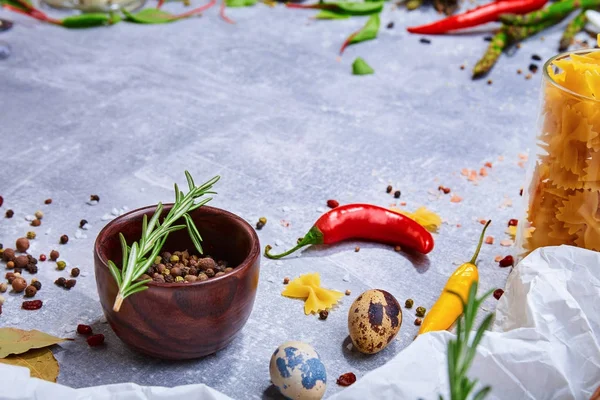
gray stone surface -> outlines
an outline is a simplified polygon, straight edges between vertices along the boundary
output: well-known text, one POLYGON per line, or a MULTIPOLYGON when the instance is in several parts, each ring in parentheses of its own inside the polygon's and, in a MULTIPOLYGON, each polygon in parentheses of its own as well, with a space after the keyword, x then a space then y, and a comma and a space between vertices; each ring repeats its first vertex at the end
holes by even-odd
MULTIPOLYGON (((527 41, 513 57, 503 56, 491 77, 493 85, 470 80, 468 71, 487 47, 482 33, 435 37, 429 46, 403 31, 405 26, 437 19, 432 9, 410 13, 385 7, 379 39, 350 47, 340 62, 335 59, 343 38, 363 24, 363 19, 315 22, 308 19, 312 12, 260 6, 228 11, 237 25, 223 24, 213 8, 205 16, 168 25, 144 26, 123 23, 107 28, 70 31, 0 11, 0 17, 16 20, 14 28, 0 36, 12 46, 12 56, 0 62, 0 130, 1 140, 0 193, 5 200, 0 212, 15 209, 13 220, 0 218, 0 242, 7 246, 30 229, 25 217, 40 209, 46 213, 30 252, 35 255, 59 248, 63 259, 82 270, 77 286, 69 293, 51 284, 60 274, 50 262, 39 263, 44 307, 40 312, 20 311, 21 295, 7 294, 0 325, 40 330, 73 337, 77 323, 88 323, 107 336, 107 347, 91 350, 80 337, 55 349, 61 368, 59 383, 77 387, 123 382, 169 386, 203 382, 237 399, 270 397, 268 364, 272 351, 285 340, 303 340, 313 345, 321 355, 330 376, 328 395, 342 389, 334 383, 338 375, 352 370, 359 377, 381 365, 409 345, 416 332, 414 311, 406 310, 400 335, 383 353, 367 357, 347 349, 346 314, 355 296, 370 288, 385 288, 402 302, 409 297, 429 309, 456 265, 470 258, 481 228, 478 218, 492 218, 495 244, 483 246, 480 265, 481 290, 503 286, 509 269, 499 269, 493 257, 511 251, 501 245, 508 218, 518 218, 519 189, 524 183, 524 169, 518 166, 519 153, 526 150, 534 135, 540 73, 528 82, 515 71, 528 68, 532 52, 547 58, 553 55, 561 30, 527 41), (218 174, 222 176, 213 205, 231 210, 252 222, 265 215, 270 221, 259 234, 262 245, 280 243, 275 250, 287 248, 312 225, 331 197, 343 203, 368 202, 386 206, 396 201, 384 191, 389 182, 401 190, 409 211, 426 204, 445 219, 431 256, 417 259, 378 244, 350 243, 306 250, 301 255, 276 262, 263 259, 257 301, 250 320, 235 341, 220 353, 196 361, 164 362, 139 355, 123 345, 103 319, 95 287, 92 252, 94 238, 114 208, 134 208, 172 199, 172 182, 184 183, 183 169, 189 169, 198 181, 218 174), (302 302, 280 296, 283 278, 318 271, 325 287, 353 291, 325 321, 303 314, 302 302), (460 175, 461 168, 480 168, 486 160, 495 163, 488 176, 475 185, 460 175), (362 55, 377 73, 359 78, 349 74, 354 57, 362 55), (465 199, 458 204, 436 191, 440 183, 465 199), (78 222, 84 217, 93 226, 76 240, 78 222), (92 192, 102 197, 96 206, 85 204, 92 192), (72 237, 68 245, 57 245, 61 234, 72 237), (395 21, 395 29, 384 29, 388 21, 395 21), (50 196, 53 205, 42 204, 50 196)), ((486 311, 495 309, 495 299, 485 302, 486 311)))

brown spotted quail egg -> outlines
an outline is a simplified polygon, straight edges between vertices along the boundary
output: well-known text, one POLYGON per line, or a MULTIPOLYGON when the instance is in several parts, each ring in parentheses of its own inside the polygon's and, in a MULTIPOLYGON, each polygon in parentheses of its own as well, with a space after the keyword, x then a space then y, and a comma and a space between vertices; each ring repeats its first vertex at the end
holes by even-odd
POLYGON ((377 289, 373 289, 362 293, 353 303, 349 310, 348 319, 348 327, 350 336, 355 347, 361 352, 367 354, 374 354, 384 349, 395 337, 399 331, 402 321, 402 310, 397 300, 389 293, 383 290, 377 289))

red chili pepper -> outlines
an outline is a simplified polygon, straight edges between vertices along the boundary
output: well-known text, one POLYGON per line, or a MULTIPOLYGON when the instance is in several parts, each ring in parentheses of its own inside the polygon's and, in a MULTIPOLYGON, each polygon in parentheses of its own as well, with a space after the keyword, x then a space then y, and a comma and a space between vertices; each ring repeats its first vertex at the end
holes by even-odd
POLYGON ((501 14, 509 13, 516 14, 523 14, 540 9, 547 3, 547 0, 496 0, 498 1, 478 7, 461 14, 456 15, 428 24, 420 26, 407 28, 408 32, 419 34, 442 34, 452 30, 462 29, 472 27, 490 22, 496 21, 501 14))
POLYGON ((434 240, 430 233, 418 223, 403 215, 378 206, 366 204, 350 204, 337 207, 322 215, 308 232, 295 247, 279 255, 270 255, 271 246, 266 247, 265 255, 272 259, 278 259, 290 254, 302 247, 314 244, 330 244, 349 239, 360 239, 401 246, 415 250, 423 254, 429 253, 434 248, 434 240))

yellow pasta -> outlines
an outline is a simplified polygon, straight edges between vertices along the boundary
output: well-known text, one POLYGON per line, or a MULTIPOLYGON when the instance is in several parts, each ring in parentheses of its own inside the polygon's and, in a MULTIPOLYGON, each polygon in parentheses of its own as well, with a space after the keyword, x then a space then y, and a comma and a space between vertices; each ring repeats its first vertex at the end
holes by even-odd
POLYGON ((408 217, 412 219, 418 223, 430 232, 437 232, 440 227, 442 223, 442 219, 439 215, 425 207, 420 207, 413 213, 393 207, 389 210, 399 213, 408 217))
POLYGON ((331 308, 343 297, 343 293, 333 290, 325 289, 320 286, 320 277, 319 273, 310 273, 301 276, 291 281, 282 293, 282 295, 287 297, 305 299, 304 311, 306 315, 331 308))
POLYGON ((528 190, 529 201, 525 226, 518 230, 518 240, 526 253, 542 246, 569 244, 600 251, 600 51, 592 51, 585 54, 573 54, 554 61, 547 71, 554 84, 545 79, 540 130, 537 141, 540 151, 535 164, 533 174, 528 190))

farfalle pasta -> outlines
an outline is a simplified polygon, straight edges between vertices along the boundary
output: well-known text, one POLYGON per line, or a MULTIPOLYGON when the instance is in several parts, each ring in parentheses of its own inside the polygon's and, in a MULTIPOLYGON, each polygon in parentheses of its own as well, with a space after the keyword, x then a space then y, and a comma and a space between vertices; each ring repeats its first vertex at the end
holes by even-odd
POLYGON ((600 251, 600 50, 574 52, 559 56, 547 64, 543 86, 543 98, 537 145, 537 153, 532 166, 530 182, 526 192, 527 210, 525 221, 518 226, 518 241, 524 255, 539 247, 566 244, 600 251))
POLYGON ((306 315, 320 311, 332 308, 345 294, 334 290, 325 289, 320 286, 320 275, 317 273, 309 273, 298 277, 290 282, 282 293, 283 296, 295 298, 305 299, 304 311, 306 315))

